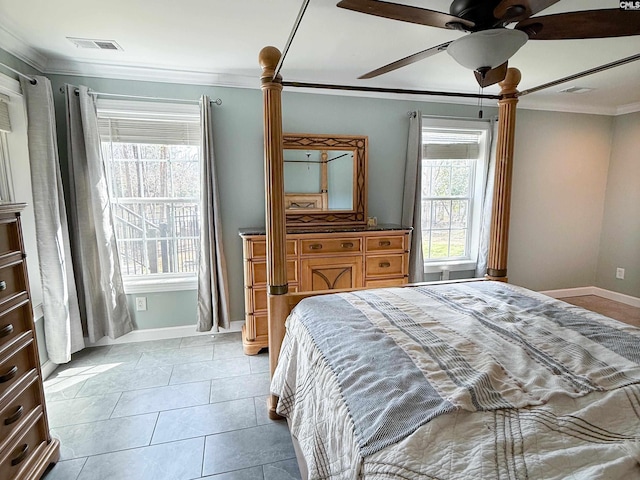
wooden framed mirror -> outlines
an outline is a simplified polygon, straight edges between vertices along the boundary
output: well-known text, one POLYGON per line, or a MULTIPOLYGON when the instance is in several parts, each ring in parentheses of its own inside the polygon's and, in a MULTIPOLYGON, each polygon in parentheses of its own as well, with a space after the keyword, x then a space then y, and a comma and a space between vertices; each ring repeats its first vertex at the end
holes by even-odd
POLYGON ((367 222, 367 185, 368 137, 363 136, 284 133, 283 143, 286 221, 288 227, 300 227, 316 225, 335 226, 364 226, 367 222))

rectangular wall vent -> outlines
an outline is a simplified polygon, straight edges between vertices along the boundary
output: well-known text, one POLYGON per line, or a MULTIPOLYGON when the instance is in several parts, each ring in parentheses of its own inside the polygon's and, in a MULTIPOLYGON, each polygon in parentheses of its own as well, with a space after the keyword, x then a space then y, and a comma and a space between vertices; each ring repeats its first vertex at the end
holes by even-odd
POLYGON ((65 37, 70 41, 78 48, 90 49, 113 50, 118 50, 123 51, 122 47, 116 42, 112 40, 101 40, 81 38, 65 37))

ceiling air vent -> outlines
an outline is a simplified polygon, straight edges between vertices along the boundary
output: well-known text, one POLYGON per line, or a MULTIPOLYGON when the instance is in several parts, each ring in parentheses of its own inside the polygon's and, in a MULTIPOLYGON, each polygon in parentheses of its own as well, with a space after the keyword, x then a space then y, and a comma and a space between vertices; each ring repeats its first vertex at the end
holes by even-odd
POLYGON ((123 51, 122 47, 116 42, 112 40, 99 40, 93 39, 79 38, 67 37, 68 40, 72 42, 75 46, 79 48, 90 49, 113 50, 118 50, 123 51))
POLYGON ((583 87, 572 86, 562 90, 561 89, 559 93, 563 93, 578 94, 586 93, 591 91, 594 90, 593 88, 583 87))

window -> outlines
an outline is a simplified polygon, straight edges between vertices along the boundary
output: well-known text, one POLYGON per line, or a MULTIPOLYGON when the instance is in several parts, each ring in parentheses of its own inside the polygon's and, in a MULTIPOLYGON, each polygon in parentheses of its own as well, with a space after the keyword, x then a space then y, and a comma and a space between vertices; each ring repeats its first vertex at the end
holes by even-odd
POLYGON ((133 293, 131 286, 136 284, 165 283, 170 279, 175 284, 183 280, 195 279, 198 264, 200 227, 199 223, 200 163, 199 111, 197 105, 172 105, 143 102, 108 101, 100 99, 98 103, 98 118, 102 149, 105 162, 121 269, 128 293, 133 293))
POLYGON ((460 121, 423 118, 422 143, 422 242, 426 273, 432 273, 444 270, 474 270, 477 258, 481 213, 489 149, 489 123, 481 121, 460 121))

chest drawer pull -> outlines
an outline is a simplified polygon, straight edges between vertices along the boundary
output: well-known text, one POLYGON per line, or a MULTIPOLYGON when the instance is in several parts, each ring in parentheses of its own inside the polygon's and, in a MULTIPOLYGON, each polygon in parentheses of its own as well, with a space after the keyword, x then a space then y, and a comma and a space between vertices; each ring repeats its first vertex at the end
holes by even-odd
POLYGON ((3 326, 0 330, 0 338, 3 338, 9 335, 13 332, 14 328, 12 324, 10 324, 3 326))
POLYGON ((6 281, 2 280, 1 282, 0 280, 0 291, 3 291, 7 289, 7 286, 6 281))
POLYGON ((309 244, 309 249, 312 250, 318 250, 322 249, 322 244, 311 244, 310 246, 309 244))
POLYGON ((21 404, 12 415, 8 417, 4 420, 4 424, 7 425, 14 423, 21 418, 24 412, 24 408, 21 404))
POLYGON ((341 248, 353 248, 354 246, 353 242, 343 242, 345 243, 341 243, 341 248))
POLYGON ((9 371, 1 376, 0 377, 0 383, 4 383, 12 379, 16 375, 18 371, 18 367, 17 366, 13 366, 9 371))
POLYGON ((391 245, 391 242, 389 240, 385 240, 383 241, 379 241, 379 246, 382 247, 386 247, 391 245))
POLYGON ((380 268, 387 268, 391 266, 392 265, 388 262, 380 262, 379 265, 380 268))
POLYGON ((16 457, 11 460, 11 466, 15 466, 22 462, 27 456, 29 452, 29 446, 28 444, 24 444, 20 449, 20 454, 16 457))

